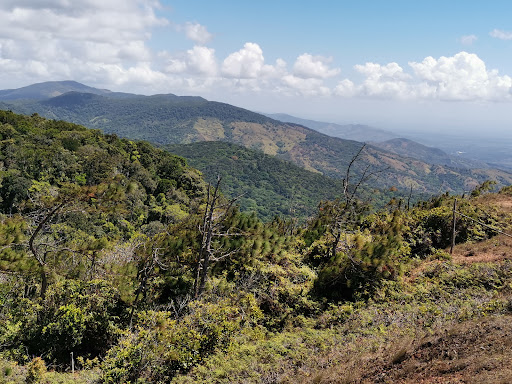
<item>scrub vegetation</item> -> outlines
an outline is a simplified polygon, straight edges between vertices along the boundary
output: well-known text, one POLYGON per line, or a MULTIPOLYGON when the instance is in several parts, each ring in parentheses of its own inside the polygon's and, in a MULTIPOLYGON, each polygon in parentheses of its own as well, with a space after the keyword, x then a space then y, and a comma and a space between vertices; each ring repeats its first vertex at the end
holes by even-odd
POLYGON ((184 159, 146 143, 127 140, 69 123, 0 111, 0 383, 364 383, 505 382, 510 376, 512 273, 510 238, 498 232, 512 232, 512 188, 506 187, 493 194, 491 182, 483 183, 467 196, 444 194, 413 204, 395 198, 378 211, 357 195, 361 179, 346 177, 335 198, 323 201, 304 223, 278 217, 263 222, 255 213, 240 212, 236 201, 221 196, 222 179, 209 185, 184 159), (447 252, 452 240, 452 211, 455 197, 457 202, 456 243, 453 256, 447 252))

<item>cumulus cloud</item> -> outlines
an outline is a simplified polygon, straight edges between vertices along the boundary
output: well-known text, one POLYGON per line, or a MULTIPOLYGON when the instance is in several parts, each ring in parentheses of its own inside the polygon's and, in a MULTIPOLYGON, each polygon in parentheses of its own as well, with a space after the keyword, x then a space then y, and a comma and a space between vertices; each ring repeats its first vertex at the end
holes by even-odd
POLYGON ((198 23, 187 22, 184 26, 179 27, 180 30, 184 30, 187 37, 191 40, 199 44, 204 45, 210 41, 213 36, 208 32, 206 27, 198 23))
POLYGON ((299 95, 310 96, 327 96, 331 94, 330 89, 324 85, 321 79, 311 77, 307 78, 298 77, 292 74, 287 74, 282 79, 282 84, 294 93, 299 95))
POLYGON ((512 32, 496 29, 494 29, 494 30, 490 32, 490 36, 496 38, 503 40, 512 40, 512 32))
POLYGON ((305 79, 310 78, 322 78, 322 79, 335 76, 341 71, 337 68, 331 70, 328 65, 332 62, 332 58, 328 58, 321 56, 314 56, 308 53, 304 53, 298 57, 294 64, 293 69, 294 75, 305 79))
POLYGON ((336 87, 334 89, 334 94, 340 96, 349 98, 354 96, 356 95, 358 91, 356 86, 352 81, 348 79, 343 79, 345 80, 340 81, 336 87))
POLYGON ((186 52, 182 57, 172 58, 168 59, 168 64, 166 68, 167 72, 174 73, 180 73, 197 74, 207 76, 215 76, 217 73, 217 64, 215 56, 215 51, 214 49, 201 46, 195 46, 186 52))
POLYGON ((147 64, 153 56, 147 46, 151 28, 168 24, 168 20, 155 16, 160 3, 153 0, 89 0, 77 2, 66 0, 41 0, 36 2, 27 0, 8 0, 0 2, 0 73, 0 79, 8 81, 13 74, 26 73, 25 81, 31 81, 31 76, 39 81, 69 78, 84 79, 96 78, 98 74, 109 72, 113 68, 121 68, 123 73, 141 72, 141 77, 148 77, 147 64), (106 71, 100 71, 101 66, 106 71))
POLYGON ((275 66, 265 64, 265 61, 261 47, 255 43, 247 42, 242 49, 229 55, 223 62, 221 71, 224 76, 229 78, 250 79, 275 77, 279 75, 286 64, 283 60, 278 60, 275 66))
MULTIPOLYGON (((365 96, 385 98, 393 97, 406 99, 410 97, 411 92, 411 88, 408 82, 412 76, 405 73, 402 67, 393 62, 386 65, 382 65, 375 63, 367 63, 363 65, 357 65, 353 68, 367 78, 364 81, 357 89, 359 94, 365 96)), ((344 84, 338 84, 337 94, 339 94, 349 83, 344 84)))
POLYGON ((391 63, 384 65, 376 63, 368 63, 354 67, 365 79, 359 84, 355 84, 348 78, 338 83, 334 90, 334 94, 345 97, 358 97, 412 99, 430 99, 452 101, 473 101, 477 100, 498 101, 511 100, 512 78, 508 76, 500 76, 497 70, 488 70, 484 62, 475 54, 461 52, 448 58, 443 56, 438 59, 427 57, 421 62, 409 62, 409 66, 412 70, 412 74, 406 73, 404 69, 396 63, 391 63))
POLYGON ((451 57, 441 57, 437 60, 431 57, 425 58, 421 63, 413 62, 409 63, 417 77, 422 80, 435 89, 435 97, 446 100, 474 100, 478 99, 493 100, 498 100, 510 97, 510 92, 512 85, 512 79, 508 76, 499 76, 496 70, 488 71, 484 62, 476 54, 472 54, 465 52, 461 52, 451 57))
POLYGON ((383 66, 379 64, 375 63, 367 63, 364 65, 356 65, 354 68, 359 72, 364 75, 369 79, 378 80, 382 79, 386 81, 391 80, 400 80, 409 79, 411 75, 404 73, 403 68, 398 65, 398 64, 393 62, 383 66))
POLYGON ((471 45, 478 39, 477 36, 472 34, 473 35, 467 35, 461 36, 460 41, 463 45, 471 45))
MULTIPOLYGON (((402 66, 397 63, 365 63, 353 67, 361 80, 349 78, 335 80, 340 73, 330 57, 303 53, 289 67, 282 58, 269 63, 265 59, 262 48, 256 42, 246 42, 242 48, 220 58, 216 58, 216 50, 205 45, 213 38, 206 27, 196 22, 183 23, 178 29, 196 44, 181 52, 162 51, 157 54, 150 48, 149 41, 154 28, 169 25, 169 21, 158 16, 159 2, 155 0, 84 0, 79 2, 70 0, 2 0, 0 7, 0 82, 6 88, 48 80, 74 79, 94 86, 123 88, 129 91, 149 92, 153 90, 188 93, 221 89, 225 92, 273 92, 281 95, 328 96, 400 99, 423 99, 463 101, 483 100, 494 101, 512 100, 512 78, 487 68, 483 60, 474 54, 464 52, 448 57, 427 57, 421 61, 402 66)), ((512 32, 495 29, 489 34, 493 37, 507 40, 512 39, 512 32)), ((460 37, 461 44, 472 44, 476 39, 475 35, 460 37)))

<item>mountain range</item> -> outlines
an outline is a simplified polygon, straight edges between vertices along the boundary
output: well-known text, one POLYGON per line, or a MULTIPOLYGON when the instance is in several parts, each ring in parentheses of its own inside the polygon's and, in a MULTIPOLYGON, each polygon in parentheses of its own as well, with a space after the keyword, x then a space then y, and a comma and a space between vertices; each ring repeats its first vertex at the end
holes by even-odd
POLYGON ((444 165, 457 168, 491 168, 487 163, 459 156, 450 155, 441 149, 421 144, 408 138, 400 137, 398 134, 366 125, 358 124, 348 124, 342 125, 334 123, 303 119, 286 114, 266 114, 266 116, 285 122, 289 122, 299 124, 318 131, 327 135, 355 141, 368 142, 377 147, 404 157, 410 157, 431 164, 444 165))
POLYGON ((374 142, 380 142, 400 137, 398 135, 392 132, 372 127, 367 125, 357 124, 345 124, 343 125, 330 122, 325 122, 300 118, 286 114, 278 113, 280 114, 264 114, 267 116, 276 120, 302 125, 327 135, 344 139, 365 142, 369 141, 374 142))
MULTIPOLYGON (((147 96, 119 93, 93 88, 74 82, 49 82, 12 90, 0 91, 0 107, 24 114, 37 114, 49 118, 68 121, 132 139, 145 140, 161 145, 222 141, 240 145, 295 164, 309 171, 337 179, 346 178, 346 171, 350 162, 362 147, 362 142, 330 136, 300 124, 281 121, 228 104, 210 101, 200 97, 166 94, 147 96)), ((484 165, 479 169, 460 168, 457 163, 447 165, 442 161, 436 161, 431 151, 424 151, 423 159, 415 159, 411 154, 418 154, 418 146, 412 142, 398 141, 394 138, 389 144, 367 145, 351 169, 354 181, 366 171, 378 174, 367 184, 382 189, 396 188, 406 190, 410 188, 419 193, 460 192, 470 190, 488 178, 505 185, 512 184, 512 174, 505 171, 490 169, 484 165)), ((378 130, 372 130, 374 137, 378 131, 383 139, 390 133, 378 130)), ((365 131, 359 126, 352 126, 352 132, 365 131)), ((438 159, 445 156, 437 152, 438 159)), ((216 172, 211 168, 207 172, 216 172)))

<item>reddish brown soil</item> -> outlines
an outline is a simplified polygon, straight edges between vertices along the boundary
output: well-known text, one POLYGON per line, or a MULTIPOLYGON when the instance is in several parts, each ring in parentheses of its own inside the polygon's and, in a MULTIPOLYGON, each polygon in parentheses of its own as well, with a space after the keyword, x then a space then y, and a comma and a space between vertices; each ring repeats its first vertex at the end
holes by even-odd
POLYGON ((440 383, 467 384, 508 384, 512 382, 512 315, 507 315, 487 317, 472 321, 468 321, 419 340, 397 340, 375 353, 356 357, 339 366, 335 366, 297 381, 301 383, 330 384, 372 384, 376 383, 389 384, 436 384, 440 383))

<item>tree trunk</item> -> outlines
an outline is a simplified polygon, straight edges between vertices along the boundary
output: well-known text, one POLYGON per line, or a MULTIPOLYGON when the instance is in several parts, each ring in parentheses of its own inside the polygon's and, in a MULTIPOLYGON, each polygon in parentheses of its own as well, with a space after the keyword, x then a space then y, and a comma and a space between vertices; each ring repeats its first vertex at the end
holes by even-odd
POLYGON ((210 187, 208 190, 208 200, 203 221, 203 239, 200 250, 198 264, 194 286, 194 297, 197 298, 201 295, 204 290, 207 277, 209 264, 212 251, 211 250, 211 246, 214 228, 213 217, 216 207, 221 179, 219 176, 212 196, 210 196, 210 187))

